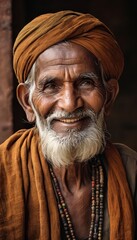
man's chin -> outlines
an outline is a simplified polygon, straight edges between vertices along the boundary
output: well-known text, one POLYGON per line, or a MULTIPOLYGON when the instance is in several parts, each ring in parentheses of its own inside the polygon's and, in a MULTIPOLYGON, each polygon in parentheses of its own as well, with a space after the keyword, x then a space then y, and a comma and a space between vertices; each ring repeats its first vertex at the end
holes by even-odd
MULTIPOLYGON (((51 130, 54 134, 55 135, 61 138, 66 138, 68 137, 69 139, 69 135, 71 135, 76 134, 74 135, 78 134, 77 135, 83 132, 83 129, 82 129, 78 127, 71 126, 70 128, 70 126, 68 127, 60 128, 58 129, 51 127, 51 130)), ((84 129, 84 131, 87 131, 87 129, 84 129)))
POLYGON ((92 158, 97 154, 101 152, 102 147, 102 143, 101 138, 97 140, 96 141, 96 136, 93 140, 91 137, 83 137, 81 136, 77 133, 71 132, 71 133, 64 136, 65 135, 59 134, 53 134, 53 131, 49 131, 47 135, 43 134, 42 139, 41 137, 42 150, 45 157, 54 167, 66 167, 77 162, 81 163, 85 162, 91 158, 92 158))

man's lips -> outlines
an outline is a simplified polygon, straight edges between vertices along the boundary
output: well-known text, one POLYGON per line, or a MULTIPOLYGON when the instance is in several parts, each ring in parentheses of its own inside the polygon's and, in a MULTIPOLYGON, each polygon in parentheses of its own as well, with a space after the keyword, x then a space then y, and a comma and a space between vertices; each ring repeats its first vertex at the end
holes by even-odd
POLYGON ((52 130, 53 130, 57 133, 62 134, 62 136, 67 134, 68 132, 68 130, 74 130, 81 131, 86 128, 89 124, 91 120, 90 117, 86 116, 87 117, 83 116, 85 117, 72 117, 62 118, 64 117, 58 118, 54 118, 51 122, 51 126, 52 130))
POLYGON ((74 127, 79 128, 83 128, 85 124, 86 124, 85 128, 90 121, 90 118, 88 117, 80 117, 76 118, 72 117, 73 118, 57 118, 52 120, 51 124, 54 129, 54 126, 58 126, 62 127, 64 126, 72 128, 72 127, 76 128, 74 127))
POLYGON ((55 120, 65 123, 69 123, 67 124, 71 123, 69 124, 74 123, 75 123, 81 120, 83 118, 63 118, 59 119, 57 119, 55 120))

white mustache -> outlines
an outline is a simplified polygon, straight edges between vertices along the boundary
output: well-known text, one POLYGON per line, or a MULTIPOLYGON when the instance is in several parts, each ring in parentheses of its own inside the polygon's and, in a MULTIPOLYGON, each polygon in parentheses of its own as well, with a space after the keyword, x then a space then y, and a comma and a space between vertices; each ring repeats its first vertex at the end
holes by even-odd
POLYGON ((88 117, 90 118, 92 122, 96 122, 97 120, 97 115, 93 110, 89 109, 87 110, 78 110, 72 113, 68 113, 64 111, 57 111, 49 115, 46 120, 48 128, 50 128, 51 122, 56 119, 67 118, 69 119, 74 118, 83 118, 88 117))

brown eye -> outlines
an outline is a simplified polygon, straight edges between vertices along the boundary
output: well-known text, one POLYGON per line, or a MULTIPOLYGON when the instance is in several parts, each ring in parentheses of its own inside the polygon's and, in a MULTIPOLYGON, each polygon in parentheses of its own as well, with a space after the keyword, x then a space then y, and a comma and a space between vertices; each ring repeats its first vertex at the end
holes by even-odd
POLYGON ((52 89, 50 90, 55 89, 57 88, 57 84, 54 82, 48 82, 50 83, 46 83, 44 86, 44 90, 47 90, 50 89, 48 90, 52 89))
POLYGON ((85 78, 81 80, 80 81, 78 85, 79 88, 82 89, 90 89, 94 87, 95 85, 94 81, 93 80, 88 78, 85 78))
POLYGON ((47 81, 44 83, 42 92, 48 94, 56 94, 60 91, 61 87, 61 85, 59 81, 54 80, 50 80, 48 81, 47 81))

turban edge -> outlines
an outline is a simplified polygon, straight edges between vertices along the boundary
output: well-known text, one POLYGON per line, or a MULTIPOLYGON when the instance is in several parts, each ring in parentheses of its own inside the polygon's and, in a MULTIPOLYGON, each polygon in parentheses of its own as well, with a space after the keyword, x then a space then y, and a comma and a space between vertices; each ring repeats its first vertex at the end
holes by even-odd
POLYGON ((17 78, 19 82, 24 82, 27 78, 33 64, 39 55, 48 48, 60 42, 65 41, 70 41, 78 44, 84 47, 96 57, 101 63, 103 67, 104 73, 107 80, 114 78, 119 79, 120 76, 123 70, 124 62, 123 54, 114 36, 107 26, 101 22, 101 21, 90 14, 86 14, 67 10, 54 13, 44 14, 37 17, 27 24, 19 33, 15 41, 13 49, 13 67, 17 78))

